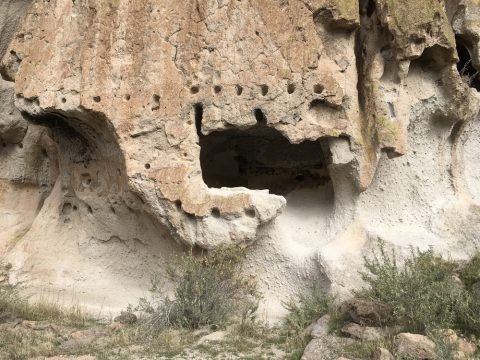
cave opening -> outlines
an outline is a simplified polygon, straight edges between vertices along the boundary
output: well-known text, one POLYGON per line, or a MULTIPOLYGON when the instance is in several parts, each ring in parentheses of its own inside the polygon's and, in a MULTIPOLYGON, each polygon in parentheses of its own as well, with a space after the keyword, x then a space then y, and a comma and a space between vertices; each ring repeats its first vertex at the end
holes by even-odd
MULTIPOLYGON (((203 135, 197 126, 199 137, 201 149, 200 158, 203 180, 210 187, 216 188, 227 187, 243 187, 255 190, 269 189, 270 193, 284 196, 296 189, 311 188, 316 188, 327 184, 330 180, 321 141, 305 141, 298 144, 293 144, 278 131, 267 126, 263 112, 259 109, 254 109, 254 115, 257 120, 257 124, 245 130, 231 129, 212 133, 208 135, 203 135)), ((201 126, 201 109, 197 104, 195 110, 196 124, 201 126)))
POLYGON ((464 82, 466 82, 470 87, 474 88, 478 91, 480 91, 480 79, 479 72, 474 66, 471 54, 471 51, 465 41, 461 38, 457 36, 456 38, 457 50, 459 58, 459 62, 457 64, 457 68, 464 82))

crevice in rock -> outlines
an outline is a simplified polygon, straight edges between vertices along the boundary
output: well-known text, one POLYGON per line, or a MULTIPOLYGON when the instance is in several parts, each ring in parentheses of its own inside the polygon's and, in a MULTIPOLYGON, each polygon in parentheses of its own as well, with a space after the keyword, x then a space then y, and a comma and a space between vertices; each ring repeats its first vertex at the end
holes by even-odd
POLYGON ((245 130, 233 129, 212 133, 205 136, 200 134, 201 121, 200 111, 195 111, 201 149, 200 159, 203 179, 208 186, 213 188, 230 187, 245 187, 253 190, 268 189, 272 194, 285 195, 296 189, 307 188, 316 188, 325 184, 331 180, 326 165, 326 161, 320 140, 314 141, 305 141, 299 144, 292 144, 277 130, 267 126, 265 116, 260 109, 255 109, 254 114, 257 119, 257 124, 245 130))
POLYGON ((428 71, 428 72, 437 74, 441 72, 441 70, 450 64, 450 55, 449 50, 437 45, 425 48, 421 56, 411 62, 410 68, 419 68, 423 71, 428 71))
POLYGON ((457 51, 459 57, 459 61, 457 64, 457 68, 461 76, 462 80, 470 86, 478 91, 480 90, 480 76, 479 72, 475 67, 471 56, 472 48, 466 39, 465 39, 457 35, 456 40, 457 51))
POLYGON ((128 194, 128 187, 126 178, 118 174, 126 174, 124 161, 113 131, 106 118, 97 113, 77 113, 47 112, 34 115, 24 113, 24 115, 31 123, 49 128, 57 149, 61 183, 65 193, 72 197, 76 197, 90 204, 97 206, 108 206, 108 197, 117 198, 122 198, 128 194))
POLYGON ((199 103, 200 104, 195 104, 194 108, 195 126, 196 124, 197 134, 200 138, 203 134, 202 135, 202 130, 203 110, 203 105, 199 103))

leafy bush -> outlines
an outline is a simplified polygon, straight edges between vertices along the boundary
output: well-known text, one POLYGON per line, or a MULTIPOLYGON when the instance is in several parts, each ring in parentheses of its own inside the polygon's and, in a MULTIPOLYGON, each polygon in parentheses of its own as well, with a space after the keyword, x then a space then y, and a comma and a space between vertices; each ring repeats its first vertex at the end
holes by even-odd
POLYGON ((287 352, 290 354, 290 359, 300 359, 304 349, 310 339, 305 333, 305 328, 311 324, 322 316, 328 313, 332 306, 334 299, 328 295, 316 284, 312 284, 307 291, 298 295, 294 296, 285 303, 284 307, 288 310, 288 314, 285 319, 283 328, 287 352))
POLYGON ((235 248, 223 248, 196 256, 190 253, 179 257, 167 268, 167 279, 175 286, 173 298, 164 295, 164 284, 159 276, 153 278, 151 292, 152 296, 150 300, 142 299, 136 310, 144 311, 147 315, 146 326, 160 330, 170 326, 176 326, 184 328, 196 328, 206 325, 222 325, 234 316, 240 316, 244 319, 253 316, 260 298, 255 281, 244 274, 241 268, 241 263, 245 253, 245 249, 235 248))
POLYGON ((477 254, 461 269, 460 273, 460 277, 463 282, 467 287, 469 289, 476 283, 480 282, 480 255, 477 254))
POLYGON ((437 329, 455 328, 467 333, 477 333, 480 329, 480 311, 478 307, 478 301, 460 284, 456 275, 458 268, 457 264, 435 255, 432 250, 422 251, 412 249, 411 255, 402 266, 398 265, 395 252, 387 254, 382 243, 379 245, 379 253, 375 252, 373 257, 365 259, 366 272, 362 273, 362 277, 369 287, 356 295, 389 304, 394 308, 394 322, 408 331, 425 333, 437 329))
POLYGON ((297 333, 304 330, 309 325, 320 318, 322 316, 328 313, 330 308, 333 303, 333 299, 323 291, 322 291, 318 285, 314 284, 309 289, 309 291, 293 297, 286 302, 283 306, 288 310, 288 314, 285 320, 285 326, 290 332, 297 333))

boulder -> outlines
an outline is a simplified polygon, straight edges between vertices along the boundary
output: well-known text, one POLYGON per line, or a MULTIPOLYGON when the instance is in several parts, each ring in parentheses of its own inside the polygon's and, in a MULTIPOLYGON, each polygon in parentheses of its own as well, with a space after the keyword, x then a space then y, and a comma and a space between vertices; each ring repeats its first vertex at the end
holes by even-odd
POLYGON ((349 314, 354 321, 355 322, 362 325, 373 326, 380 326, 384 325, 389 322, 393 314, 393 309, 390 305, 375 301, 368 300, 355 298, 347 302, 345 305, 349 314))
POLYGON ((345 324, 341 330, 344 334, 347 334, 354 338, 365 341, 373 341, 381 339, 385 337, 385 332, 383 329, 374 327, 362 326, 358 324, 354 323, 345 324))
POLYGON ((117 322, 123 324, 132 324, 137 322, 137 317, 134 313, 128 312, 124 312, 122 311, 120 315, 114 318, 114 322, 117 322))
POLYGON ((328 314, 323 316, 319 319, 310 325, 309 325, 305 331, 306 336, 310 336, 313 338, 320 338, 328 334, 328 328, 331 317, 328 314))
POLYGON ((349 345, 355 342, 353 339, 345 338, 340 338, 336 336, 327 335, 320 338, 316 338, 312 339, 305 349, 301 360, 325 360, 338 359, 338 353, 335 351, 338 349, 342 349, 349 345))
POLYGON ((457 349, 456 356, 457 359, 465 359, 471 357, 475 353, 477 349, 476 345, 466 340, 459 337, 454 330, 450 329, 440 331, 440 335, 445 343, 449 345, 455 345, 457 349))
POLYGON ((380 348, 376 350, 373 356, 373 360, 395 360, 393 355, 390 352, 390 351, 384 348, 380 348))
POLYGON ((401 333, 394 338, 394 342, 395 354, 401 356, 422 360, 438 359, 436 352, 436 346, 434 342, 426 336, 418 334, 406 333, 401 333))

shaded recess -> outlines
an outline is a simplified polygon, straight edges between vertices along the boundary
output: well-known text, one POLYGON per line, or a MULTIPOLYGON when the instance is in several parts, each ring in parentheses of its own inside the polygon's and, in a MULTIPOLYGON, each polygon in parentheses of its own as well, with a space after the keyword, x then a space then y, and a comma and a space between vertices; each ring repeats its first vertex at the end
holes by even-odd
POLYGON ((330 179, 327 169, 321 141, 305 141, 299 144, 292 144, 278 131, 267 126, 264 114, 260 109, 254 109, 254 115, 257 120, 257 124, 245 130, 232 129, 213 133, 206 135, 201 134, 201 120, 203 112, 201 106, 195 105, 196 121, 201 149, 200 160, 204 182, 210 187, 218 188, 223 187, 245 187, 253 190, 268 189, 272 194, 285 195, 293 190, 303 188, 315 188, 326 184, 330 179))
POLYGON ((93 196, 92 201, 96 201, 98 195, 114 194, 118 195, 127 190, 127 185, 125 177, 125 167, 121 152, 115 139, 113 131, 105 118, 100 114, 93 113, 89 114, 44 113, 39 115, 23 114, 32 123, 49 128, 57 147, 63 187, 68 190, 69 196, 82 193, 86 196, 93 196))
POLYGON ((466 40, 458 36, 456 38, 457 50, 459 58, 459 62, 457 64, 457 68, 462 78, 470 87, 475 88, 478 92, 480 89, 480 81, 479 72, 474 66, 471 54, 471 48, 466 40))

